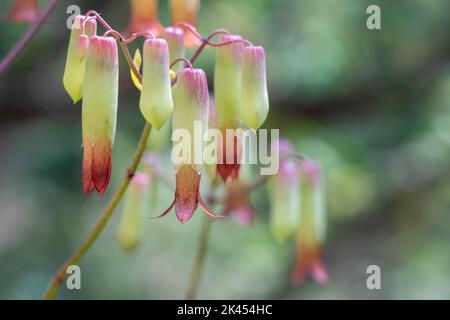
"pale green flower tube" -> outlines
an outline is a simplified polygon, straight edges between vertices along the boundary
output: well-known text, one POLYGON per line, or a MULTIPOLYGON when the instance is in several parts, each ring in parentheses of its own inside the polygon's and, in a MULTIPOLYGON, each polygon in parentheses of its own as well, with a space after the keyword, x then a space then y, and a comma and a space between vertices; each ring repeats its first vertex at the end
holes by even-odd
MULTIPOLYGON (((217 128, 239 129, 241 121, 239 111, 240 107, 241 87, 242 75, 241 77, 242 65, 242 56, 243 44, 240 40, 227 45, 216 48, 216 58, 214 76, 214 90, 217 113, 217 128)), ((224 42, 243 39, 239 36, 233 35, 223 35, 220 40, 224 42)))
POLYGON ((148 218, 150 207, 151 178, 149 174, 139 172, 135 174, 125 195, 123 211, 118 230, 118 237, 121 245, 124 250, 127 251, 134 249, 141 241, 143 237, 145 229, 145 224, 148 218))
POLYGON ((169 65, 169 51, 167 43, 164 39, 147 39, 144 44, 143 55, 143 72, 142 89, 140 99, 140 109, 146 121, 159 130, 164 125, 171 115, 173 110, 173 105, 169 65))
POLYGON ((74 20, 71 32, 67 54, 65 69, 63 79, 64 88, 72 99, 74 104, 80 100, 82 96, 82 86, 85 73, 85 58, 79 55, 78 42, 81 35, 85 34, 89 38, 96 34, 97 25, 94 19, 89 20, 84 23, 84 34, 83 31, 83 21, 86 17, 82 15, 77 15, 74 20))
POLYGON ((267 87, 265 53, 262 47, 249 46, 244 48, 243 52, 242 75, 241 105, 240 114, 246 125, 248 127, 255 130, 259 129, 266 119, 269 111, 269 103, 267 87))

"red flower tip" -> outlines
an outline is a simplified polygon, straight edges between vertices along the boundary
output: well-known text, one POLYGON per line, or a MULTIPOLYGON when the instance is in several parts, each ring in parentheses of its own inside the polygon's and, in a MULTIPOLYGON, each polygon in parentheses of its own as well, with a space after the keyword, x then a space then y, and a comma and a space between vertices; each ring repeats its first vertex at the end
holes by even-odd
POLYGON ((230 176, 232 180, 237 180, 239 176, 240 164, 236 163, 237 164, 227 164, 223 163, 225 164, 217 164, 217 173, 225 183, 230 176))
POLYGON ((240 164, 240 160, 242 153, 242 138, 240 132, 235 133, 232 137, 228 136, 227 129, 222 129, 224 140, 223 141, 221 146, 219 140, 218 150, 217 173, 222 179, 225 183, 229 177, 233 180, 237 180, 239 176, 240 164))
POLYGON ((198 205, 198 194, 200 182, 201 175, 190 165, 183 165, 176 174, 175 208, 177 218, 179 219, 181 223, 186 223, 192 216, 198 205))
POLYGON ((83 160, 82 178, 83 182, 83 187, 85 194, 90 194, 94 188, 99 192, 101 197, 102 197, 108 185, 111 173, 112 151, 112 147, 109 139, 105 138, 93 145, 87 141, 83 144, 84 153, 83 160))
POLYGON ((321 251, 319 247, 311 248, 303 246, 301 248, 295 265, 291 277, 291 285, 298 285, 302 283, 306 277, 309 272, 312 277, 317 283, 322 284, 326 284, 329 280, 327 271, 326 270, 321 259, 321 251))

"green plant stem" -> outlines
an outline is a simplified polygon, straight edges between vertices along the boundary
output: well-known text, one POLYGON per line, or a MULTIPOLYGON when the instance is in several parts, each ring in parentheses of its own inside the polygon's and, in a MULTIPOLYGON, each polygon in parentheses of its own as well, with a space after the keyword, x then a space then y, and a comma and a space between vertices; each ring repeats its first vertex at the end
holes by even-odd
POLYGON ((127 174, 106 208, 99 218, 91 232, 87 236, 81 245, 73 255, 64 263, 53 277, 44 295, 44 299, 53 299, 56 295, 62 283, 66 276, 66 270, 68 266, 76 264, 81 258, 90 248, 96 240, 113 214, 115 209, 120 202, 129 184, 137 169, 145 149, 146 144, 152 128, 152 126, 147 122, 142 132, 141 137, 132 162, 128 169, 127 174))
POLYGON ((197 294, 201 276, 204 267, 204 263, 206 255, 211 227, 212 222, 210 216, 205 216, 203 221, 197 252, 194 262, 192 273, 186 297, 189 301, 195 299, 197 294))

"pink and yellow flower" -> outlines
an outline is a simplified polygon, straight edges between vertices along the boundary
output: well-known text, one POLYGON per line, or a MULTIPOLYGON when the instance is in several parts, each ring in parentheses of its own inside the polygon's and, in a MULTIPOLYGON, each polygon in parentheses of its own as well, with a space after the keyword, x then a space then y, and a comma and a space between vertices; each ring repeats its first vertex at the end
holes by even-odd
POLYGON ((102 195, 107 188, 111 173, 112 151, 115 136, 118 98, 118 55, 116 42, 113 38, 97 36, 93 36, 90 41, 89 45, 89 49, 86 56, 86 71, 84 79, 83 88, 82 122, 83 142, 83 148, 84 152, 83 161, 83 188, 86 194, 92 192, 94 188, 102 195))
MULTIPOLYGON (((177 83, 173 86, 174 109, 172 123, 172 128, 173 132, 186 132, 187 136, 194 137, 199 133, 203 137, 208 127, 208 119, 209 97, 206 74, 200 69, 195 69, 185 68, 178 75, 177 83), (202 132, 195 132, 195 123, 201 123, 202 132)), ((199 204, 209 214, 217 217, 214 213, 209 210, 203 201, 199 193, 200 181, 203 168, 203 143, 196 145, 195 139, 192 139, 183 150, 183 156, 176 164, 176 186, 174 200, 169 207, 160 217, 164 216, 175 206, 176 215, 180 222, 185 223, 190 219, 199 204)), ((174 147, 179 143, 174 140, 174 147)))

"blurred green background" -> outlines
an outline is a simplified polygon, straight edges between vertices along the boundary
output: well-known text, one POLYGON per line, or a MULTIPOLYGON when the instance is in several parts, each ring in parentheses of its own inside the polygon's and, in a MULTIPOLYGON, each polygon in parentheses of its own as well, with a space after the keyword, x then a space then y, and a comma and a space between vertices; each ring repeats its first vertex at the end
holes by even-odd
MULTIPOLYGON (((327 184, 329 225, 324 256, 331 282, 322 287, 309 280, 299 287, 289 287, 289 275, 295 256, 294 243, 281 246, 274 241, 268 226, 269 211, 264 188, 251 195, 258 214, 253 227, 243 228, 231 220, 214 224, 203 277, 198 297, 214 299, 266 298, 285 299, 351 299, 450 298, 450 33, 450 2, 446 0, 370 0, 203 0, 198 29, 203 33, 222 26, 266 48, 271 109, 265 128, 281 128, 281 135, 293 139, 299 152, 318 159, 324 166, 327 184), (371 3, 381 6, 382 30, 366 29, 366 9, 371 3), (373 264, 381 266, 381 290, 368 290, 366 268, 373 264)), ((77 4, 85 11, 95 8, 115 29, 124 30, 128 22, 128 1, 61 1, 51 19, 7 73, 0 78, 0 299, 39 299, 53 273, 80 243, 95 221, 122 177, 131 158, 144 122, 138 107, 138 95, 129 78, 129 72, 122 57, 117 135, 114 149, 112 178, 104 200, 99 200, 97 194, 84 199, 81 184, 81 136, 80 105, 74 106, 61 85, 69 34, 65 25, 67 5, 77 4)), ((145 240, 134 253, 123 253, 117 239, 118 211, 94 246, 81 262, 82 291, 62 289, 59 297, 68 299, 105 298, 179 299, 184 297, 190 275, 203 213, 199 209, 190 222, 182 226, 172 213, 161 220, 147 222, 145 240)), ((0 1, 0 56, 4 56, 29 26, 12 24, 6 17, 11 1, 0 1)), ((164 209, 171 200, 172 191, 160 186, 153 215, 164 209)), ((196 65, 205 68, 211 83, 215 50, 208 49, 196 65)), ((169 25, 167 2, 160 2, 160 20, 169 25)))

